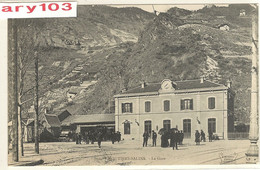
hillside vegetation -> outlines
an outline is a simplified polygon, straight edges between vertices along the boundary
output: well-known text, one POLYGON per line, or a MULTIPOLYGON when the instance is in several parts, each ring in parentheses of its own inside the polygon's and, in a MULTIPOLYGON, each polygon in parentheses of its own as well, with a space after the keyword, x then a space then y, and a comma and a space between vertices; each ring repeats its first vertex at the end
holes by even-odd
MULTIPOLYGON (((41 45, 40 73, 46 75, 42 81, 49 85, 42 86, 41 91, 44 95, 41 99, 43 107, 51 108, 51 113, 57 113, 63 109, 69 109, 74 114, 90 114, 113 113, 113 95, 118 94, 124 88, 129 89, 139 86, 141 82, 159 82, 167 78, 174 81, 190 79, 196 79, 203 75, 208 79, 216 82, 225 84, 228 79, 232 80, 233 89, 236 95, 235 102, 235 114, 236 120, 249 122, 250 100, 250 92, 251 42, 251 25, 240 23, 239 10, 245 6, 214 7, 206 8, 196 11, 192 11, 176 8, 169 9, 167 13, 161 13, 157 16, 137 8, 116 8, 105 6, 80 6, 77 18, 42 19, 34 20, 36 27, 42 22, 41 33, 38 39, 41 45), (67 100, 66 93, 73 87, 79 87, 83 81, 95 81, 95 83, 89 86, 74 98, 72 102, 67 100), (226 23, 230 25, 230 31, 219 30, 216 25, 226 23), (220 20, 216 15, 225 15, 220 20), (74 70, 82 66, 79 72, 74 70)), ((252 10, 248 8, 248 18, 242 19, 249 21, 252 10)), ((27 86, 32 85, 32 81, 27 80, 27 86)), ((29 108, 32 103, 25 107, 25 113, 29 108)), ((29 78, 33 74, 28 74, 29 78)))

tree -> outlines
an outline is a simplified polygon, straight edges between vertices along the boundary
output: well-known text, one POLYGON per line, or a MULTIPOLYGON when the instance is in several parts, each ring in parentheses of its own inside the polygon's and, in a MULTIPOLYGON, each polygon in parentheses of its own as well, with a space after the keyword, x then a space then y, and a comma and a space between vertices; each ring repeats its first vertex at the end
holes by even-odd
POLYGON ((35 87, 32 84, 30 78, 30 69, 33 65, 33 54, 39 41, 32 35, 39 35, 40 34, 37 28, 37 24, 33 20, 23 19, 17 21, 11 26, 11 30, 16 29, 16 32, 11 32, 12 36, 17 36, 14 38, 12 38, 12 42, 15 39, 15 44, 12 43, 12 53, 15 49, 16 59, 16 65, 15 63, 16 70, 16 74, 15 72, 16 78, 15 84, 17 91, 17 101, 16 105, 18 114, 18 129, 13 133, 18 133, 20 152, 20 156, 24 156, 23 147, 23 124, 22 120, 24 111, 23 106, 26 104, 31 102, 33 98, 32 95, 32 91, 35 87))
POLYGON ((12 159, 17 162, 19 161, 18 148, 18 111, 17 106, 18 102, 17 80, 17 33, 16 20, 14 19, 10 20, 9 20, 11 24, 10 23, 11 27, 10 33, 11 39, 10 43, 11 49, 10 55, 11 61, 11 80, 10 84, 12 85, 11 93, 12 93, 10 100, 11 98, 11 110, 9 110, 9 112, 12 116, 12 159))

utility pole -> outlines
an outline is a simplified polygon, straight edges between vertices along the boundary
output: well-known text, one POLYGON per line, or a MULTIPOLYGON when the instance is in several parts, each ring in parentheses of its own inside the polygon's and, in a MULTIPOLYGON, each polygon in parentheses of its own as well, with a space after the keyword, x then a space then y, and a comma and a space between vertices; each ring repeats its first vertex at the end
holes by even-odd
MULTIPOLYGON (((39 117, 38 119, 39 113, 38 115, 39 111, 39 101, 38 86, 39 88, 38 79, 38 55, 37 50, 34 54, 35 64, 35 83, 34 100, 35 115, 34 126, 35 127, 34 130, 35 146, 35 153, 39 154, 39 136, 38 131, 39 133, 38 127, 39 117)), ((38 49, 37 47, 36 50, 38 49)))
POLYGON ((14 19, 9 19, 11 28, 11 52, 11 58, 12 82, 12 100, 11 105, 12 105, 11 109, 12 115, 12 138, 12 157, 13 161, 17 162, 19 161, 18 148, 18 91, 17 72, 17 48, 17 29, 16 20, 14 19))
POLYGON ((249 134, 250 146, 246 154, 246 163, 251 164, 256 164, 258 161, 258 154, 259 150, 258 147, 257 142, 259 138, 258 129, 258 121, 259 117, 258 112, 258 49, 257 44, 258 46, 257 40, 258 42, 257 35, 257 31, 258 27, 257 22, 257 10, 255 10, 252 17, 252 53, 253 51, 252 60, 252 69, 251 73, 252 78, 251 93, 251 104, 250 123, 250 130, 249 134))

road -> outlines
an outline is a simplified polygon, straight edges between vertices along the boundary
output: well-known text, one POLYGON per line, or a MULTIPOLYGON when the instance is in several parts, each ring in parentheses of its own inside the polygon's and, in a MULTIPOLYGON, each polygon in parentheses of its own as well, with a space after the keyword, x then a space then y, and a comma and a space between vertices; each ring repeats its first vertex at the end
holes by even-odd
POLYGON ((141 142, 137 142, 131 141, 132 142, 121 141, 118 143, 113 144, 110 142, 102 142, 102 147, 98 149, 97 143, 93 144, 79 144, 77 145, 73 142, 62 142, 40 143, 40 155, 35 155, 33 151, 34 143, 25 143, 25 156, 21 159, 25 160, 32 159, 43 159, 44 163, 43 166, 60 166, 101 165, 190 165, 194 164, 199 165, 217 165, 221 163, 220 154, 227 155, 237 155, 236 160, 231 163, 234 164, 245 164, 245 155, 250 143, 248 140, 218 140, 220 141, 204 142, 200 145, 196 145, 191 141, 184 141, 183 145, 179 146, 179 150, 172 150, 172 148, 161 148, 160 146, 152 147, 149 143, 148 147, 142 147, 141 142))

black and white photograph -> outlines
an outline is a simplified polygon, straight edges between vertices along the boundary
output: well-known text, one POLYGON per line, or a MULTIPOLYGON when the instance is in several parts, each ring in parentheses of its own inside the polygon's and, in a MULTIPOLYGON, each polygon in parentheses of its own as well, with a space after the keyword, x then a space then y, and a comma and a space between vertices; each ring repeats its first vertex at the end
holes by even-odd
POLYGON ((77 6, 77 17, 49 18, 30 18, 8 19, 8 56, 7 60, 8 78, 8 95, 7 132, 7 155, 9 167, 32 166, 124 166, 147 165, 151 166, 160 165, 217 165, 223 167, 231 165, 252 165, 259 164, 259 145, 258 56, 258 4, 184 4, 102 5, 85 5, 81 4, 77 6))

